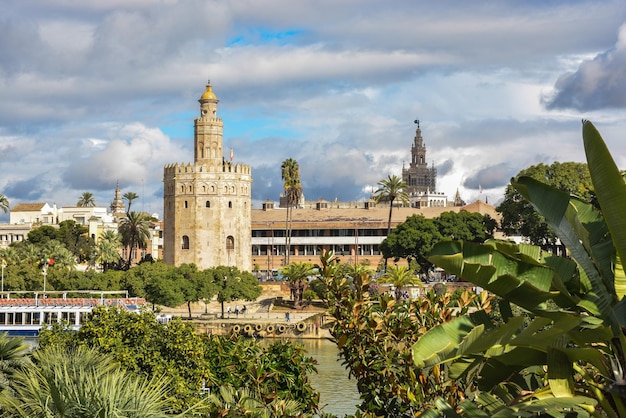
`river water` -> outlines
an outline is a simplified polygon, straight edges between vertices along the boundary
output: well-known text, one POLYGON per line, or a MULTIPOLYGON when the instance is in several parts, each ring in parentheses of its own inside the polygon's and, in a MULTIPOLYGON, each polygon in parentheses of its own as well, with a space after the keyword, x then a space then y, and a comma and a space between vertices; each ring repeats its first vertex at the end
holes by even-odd
POLYGON ((324 407, 324 412, 333 414, 340 418, 347 414, 354 414, 360 401, 358 392, 356 386, 356 380, 348 378, 348 372, 339 359, 337 346, 331 341, 324 339, 304 339, 297 341, 303 345, 309 355, 317 360, 318 364, 316 367, 319 373, 311 375, 311 381, 312 385, 320 394, 320 405, 324 407))

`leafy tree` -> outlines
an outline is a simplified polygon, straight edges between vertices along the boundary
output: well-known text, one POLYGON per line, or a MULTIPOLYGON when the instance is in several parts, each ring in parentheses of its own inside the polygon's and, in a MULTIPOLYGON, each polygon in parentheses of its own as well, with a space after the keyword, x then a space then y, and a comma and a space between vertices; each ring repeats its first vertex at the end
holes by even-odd
POLYGON ((212 269, 213 281, 217 289, 217 299, 221 306, 221 315, 224 319, 224 303, 236 300, 243 300, 252 301, 257 299, 261 293, 261 287, 256 279, 250 272, 240 271, 235 267, 223 266, 219 266, 212 269))
POLYGON ((254 340, 241 337, 219 336, 204 337, 196 334, 192 324, 175 318, 166 325, 159 324, 152 313, 145 312, 138 314, 98 307, 77 333, 69 333, 59 324, 43 331, 38 342, 43 349, 58 347, 74 350, 78 347, 92 347, 112 357, 129 374, 151 380, 167 375, 170 381, 165 398, 172 401, 173 412, 183 413, 191 409, 199 416, 217 416, 216 409, 220 411, 221 416, 232 416, 220 406, 211 402, 205 403, 201 398, 200 389, 204 384, 211 389, 211 393, 217 394, 221 386, 247 388, 255 400, 255 413, 247 416, 265 416, 261 412, 271 410, 282 402, 296 402, 304 415, 318 412, 319 395, 311 386, 308 375, 316 370, 313 358, 306 357, 304 349, 299 345, 284 341, 261 345, 254 340))
POLYGON ((479 213, 471 213, 462 209, 459 213, 453 211, 445 212, 433 219, 436 226, 443 237, 454 240, 465 240, 475 242, 484 242, 486 239, 493 238, 493 234, 497 224, 495 220, 488 215, 483 215, 479 213))
MULTIPOLYGON (((532 244, 540 246, 545 249, 553 248, 556 243, 556 237, 547 225, 542 215, 536 212, 528 201, 510 184, 506 189, 503 202, 495 209, 502 215, 500 223, 504 233, 509 236, 521 235, 528 238, 532 244)), ((531 166, 521 171, 516 177, 528 176, 558 189, 577 196, 584 200, 589 202, 593 201, 595 196, 588 167, 586 163, 568 162, 563 163, 555 162, 550 165, 540 164, 531 166)))
POLYGON ((127 268, 130 268, 133 256, 133 251, 136 249, 145 249, 150 238, 150 217, 144 213, 132 211, 127 213, 126 217, 121 218, 119 224, 119 231, 123 245, 128 248, 128 253, 127 268))
POLYGON ((217 285, 213 280, 213 276, 209 270, 198 271, 195 265, 191 264, 183 264, 176 269, 179 279, 177 280, 180 293, 187 304, 189 317, 191 320, 191 303, 210 299, 217 293, 217 285))
POLYGON ((267 405, 257 399, 252 391, 247 388, 236 389, 229 385, 221 385, 219 390, 210 394, 208 399, 210 416, 240 416, 263 417, 287 417, 303 416, 301 407, 298 402, 291 400, 275 400, 267 405))
MULTIPOLYGON (((378 182, 379 187, 374 193, 374 198, 377 203, 384 201, 388 201, 390 206, 389 209, 387 236, 391 233, 391 226, 393 206, 394 202, 398 200, 404 205, 409 204, 409 196, 406 191, 408 186, 402 179, 401 177, 394 175, 388 175, 388 177, 378 182)), ((384 268, 386 269, 388 256, 385 256, 384 268)))
POLYGON ((130 213, 130 211, 132 203, 134 200, 139 198, 139 196, 134 192, 128 192, 123 195, 123 199, 127 200, 128 204, 127 211, 127 213, 130 213))
POLYGON ((626 282, 622 261, 626 255, 626 221, 623 215, 626 199, 624 180, 599 133, 589 121, 583 121, 583 139, 590 173, 600 210, 586 200, 540 182, 528 176, 518 177, 510 183, 543 217, 552 230, 566 246, 571 257, 561 257, 545 251, 538 246, 495 241, 482 244, 466 242, 443 242, 434 247, 431 258, 434 263, 501 297, 502 322, 492 322, 480 311, 438 326, 428 331, 413 347, 416 366, 423 367, 450 363, 450 377, 476 387, 476 396, 458 405, 448 405, 444 398, 437 401, 437 413, 448 414, 454 407, 460 416, 528 416, 539 411, 550 416, 584 416, 626 417, 626 406, 623 394, 626 390, 626 338, 623 331, 626 282), (514 307, 520 307, 527 315, 518 314, 514 307))
POLYGON ((95 243, 93 239, 88 236, 88 227, 79 224, 72 220, 66 220, 59 223, 59 228, 57 232, 57 239, 71 252, 76 256, 79 262, 82 262, 89 259, 95 250, 95 243))
POLYGON ((155 379, 147 380, 120 369, 111 356, 104 355, 96 350, 83 347, 68 350, 63 347, 51 347, 43 350, 37 350, 33 356, 37 366, 24 369, 16 374, 16 396, 1 398, 5 415, 13 417, 61 416, 69 418, 122 416, 127 417, 168 417, 171 409, 165 395, 168 379, 155 379))
POLYGON ((79 199, 78 200, 76 205, 79 207, 92 207, 96 206, 95 202, 95 198, 93 194, 90 192, 83 192, 79 199))
MULTIPOLYGON (((254 401, 249 404, 258 414, 278 406, 283 402, 297 402, 299 410, 306 414, 318 413, 319 395, 312 387, 308 375, 315 371, 315 360, 307 356, 302 346, 296 343, 278 340, 270 344, 259 345, 255 340, 242 337, 230 338, 218 336, 213 336, 206 340, 207 357, 210 363, 210 368, 215 374, 215 381, 219 383, 219 392, 215 390, 216 397, 210 401, 212 412, 211 416, 218 416, 218 411, 223 412, 229 405, 236 410, 244 406, 240 401, 233 403, 223 391, 223 387, 247 388, 250 396, 254 401)), ((288 415, 275 414, 257 416, 290 416, 288 415)))
POLYGON ((431 327, 467 313, 470 308, 491 306, 486 292, 478 296, 465 292, 461 297, 453 299, 450 294, 436 294, 432 290, 420 299, 398 302, 388 295, 372 296, 374 285, 369 274, 361 274, 359 279, 351 278, 349 269, 343 268, 331 252, 324 252, 320 258, 320 271, 327 284, 329 313, 333 318, 330 330, 351 377, 355 377, 362 402, 359 408, 364 416, 381 416, 410 417, 417 416, 440 396, 452 403, 459 402, 467 395, 464 386, 447 378, 445 367, 415 368, 411 346, 431 327))
POLYGON ((285 265, 289 265, 291 232, 291 222, 293 214, 293 209, 298 203, 302 194, 302 186, 300 178, 299 165, 294 159, 289 158, 284 161, 281 166, 281 177, 284 183, 284 187, 285 197, 287 201, 286 222, 286 248, 285 265))
POLYGON ((434 244, 443 239, 433 219, 427 219, 422 214, 408 216, 406 221, 395 228, 383 241, 379 247, 385 259, 392 258, 396 261, 404 257, 410 263, 413 259, 418 263, 422 271, 427 271, 431 264, 428 260, 427 256, 434 244))
POLYGON ((9 201, 8 199, 5 195, 1 194, 0 195, 0 209, 5 213, 7 213, 10 207, 9 201))
POLYGON ((402 298, 402 292, 403 288, 409 285, 421 284, 421 280, 406 266, 391 265, 382 277, 382 283, 390 283, 394 286, 396 302, 399 302, 402 298))
POLYGON ((57 239, 57 230, 55 227, 48 225, 43 225, 29 231, 27 237, 29 242, 33 244, 37 244, 44 243, 51 240, 57 239))
POLYGON ((202 382, 212 378, 205 356, 205 348, 201 337, 195 333, 192 323, 185 323, 177 319, 169 322, 166 326, 158 323, 152 312, 133 313, 113 308, 98 307, 93 310, 88 321, 84 322, 79 331, 68 336, 58 336, 68 333, 59 327, 42 331, 39 341, 40 347, 45 348, 59 344, 65 347, 75 347, 84 346, 96 348, 103 353, 109 354, 126 370, 131 374, 141 375, 149 380, 167 376, 171 379, 166 397, 172 400, 174 409, 179 412, 184 411, 197 403, 202 382))
POLYGON ((317 270, 312 263, 304 262, 294 262, 282 268, 280 273, 290 281, 291 294, 294 300, 294 308, 299 308, 302 304, 303 294, 308 278, 317 274, 317 270))

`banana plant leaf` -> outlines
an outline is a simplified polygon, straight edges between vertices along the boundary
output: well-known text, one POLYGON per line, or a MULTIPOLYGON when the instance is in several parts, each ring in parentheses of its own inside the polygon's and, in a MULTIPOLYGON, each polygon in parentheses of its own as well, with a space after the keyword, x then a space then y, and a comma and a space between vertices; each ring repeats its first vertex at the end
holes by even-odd
MULTIPOLYGON (((517 257, 513 251, 509 249, 505 252, 501 252, 502 245, 493 241, 483 244, 479 244, 468 242, 454 242, 446 241, 436 244, 430 254, 429 260, 434 264, 507 300, 531 312, 543 312, 546 308, 545 303, 549 300, 553 300, 561 306, 567 308, 575 307, 579 302, 579 298, 569 293, 560 278, 562 274, 550 267, 542 264, 525 255, 517 257)), ((564 274, 571 274, 572 268, 568 267, 564 274)), ((566 267, 567 262, 560 265, 566 267)))
MULTIPOLYGON (((605 220, 612 237, 619 260, 623 260, 626 255, 626 218, 623 212, 626 207, 626 184, 605 143, 600 134, 592 123, 588 121, 583 121, 583 140, 587 161, 595 192, 605 220)), ((621 269, 620 276, 615 278, 615 288, 620 290, 616 295, 620 301, 626 294, 626 278, 621 269)))
POLYGON ((610 262, 614 251, 607 227, 598 212, 591 209, 591 205, 571 196, 567 193, 546 185, 529 177, 520 177, 516 181, 512 181, 512 185, 527 199, 544 218, 553 231, 566 246, 570 255, 574 258, 581 268, 581 278, 590 282, 585 286, 594 290, 595 296, 587 299, 583 307, 591 310, 593 314, 600 313, 604 319, 608 321, 612 314, 612 306, 616 301, 613 285, 613 279, 610 273, 610 262))

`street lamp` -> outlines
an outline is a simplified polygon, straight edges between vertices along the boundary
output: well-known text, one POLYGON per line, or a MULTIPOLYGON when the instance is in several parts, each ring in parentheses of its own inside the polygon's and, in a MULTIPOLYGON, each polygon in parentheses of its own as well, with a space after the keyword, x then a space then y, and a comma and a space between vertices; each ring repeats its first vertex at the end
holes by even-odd
POLYGON ((48 266, 47 261, 44 265, 43 270, 43 279, 44 277, 43 286, 43 296, 45 299, 46 287, 46 282, 47 270, 48 266))
POLYGON ((0 291, 2 295, 2 298, 4 298, 4 293, 3 295, 4 289, 4 272, 6 265, 7 264, 5 259, 3 258, 2 257, 1 266, 2 273, 1 276, 1 286, 0 291))

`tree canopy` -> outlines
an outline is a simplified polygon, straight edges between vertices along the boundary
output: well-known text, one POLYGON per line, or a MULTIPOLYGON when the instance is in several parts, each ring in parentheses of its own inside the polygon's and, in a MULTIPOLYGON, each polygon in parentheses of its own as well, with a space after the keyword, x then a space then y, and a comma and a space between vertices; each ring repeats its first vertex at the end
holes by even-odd
POLYGON ((414 259, 420 266, 422 271, 426 271, 431 265, 426 258, 435 243, 440 242, 443 238, 434 220, 426 218, 420 214, 407 217, 406 221, 396 227, 385 239, 379 246, 384 258, 392 258, 396 261, 403 258, 410 262, 414 259))
MULTIPOLYGON (((496 209, 502 215, 501 226, 502 231, 509 236, 521 235, 528 238, 532 244, 538 245, 544 248, 551 248, 556 242, 556 237, 547 225, 542 215, 536 212, 531 205, 512 185, 508 185, 505 191, 504 200, 496 209)), ((576 196, 588 202, 592 202, 596 199, 587 163, 571 162, 560 163, 555 162, 550 165, 542 164, 533 165, 519 172, 516 177, 527 176, 560 190, 576 196)))

